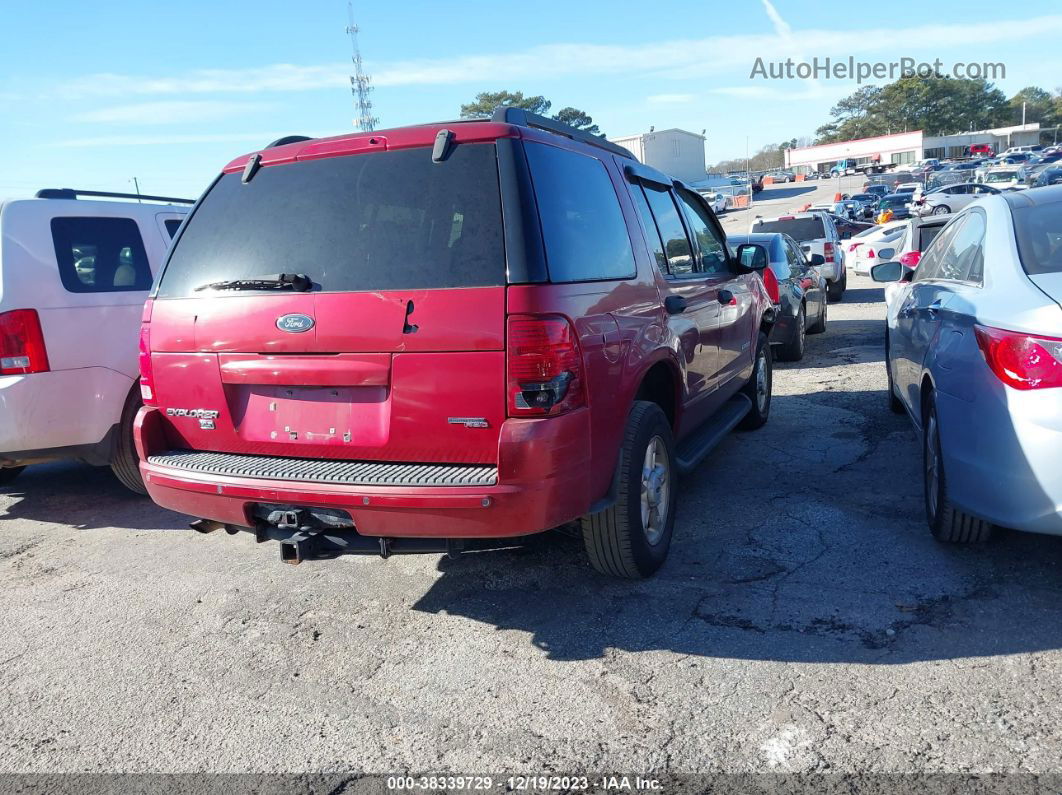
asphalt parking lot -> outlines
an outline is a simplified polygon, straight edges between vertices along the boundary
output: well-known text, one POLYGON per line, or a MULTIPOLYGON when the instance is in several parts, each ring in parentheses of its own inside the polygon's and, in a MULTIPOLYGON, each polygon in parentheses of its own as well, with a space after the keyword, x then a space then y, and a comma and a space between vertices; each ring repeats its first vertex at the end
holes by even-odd
MULTIPOLYGON (((810 337, 804 362, 776 365, 772 419, 761 431, 734 434, 684 483, 670 560, 654 579, 620 583, 592 572, 577 541, 557 532, 525 548, 461 557, 353 558, 284 567, 275 545, 256 546, 251 536, 196 535, 179 516, 128 494, 105 471, 68 463, 33 467, 0 493, 0 663, 0 734, 7 771, 465 771, 547 772, 614 771, 1047 772, 1057 767, 1062 706, 1057 696, 1062 659, 1062 539, 1005 533, 984 548, 950 548, 932 541, 922 515, 919 445, 906 419, 889 413, 884 392, 882 290, 868 280, 851 276, 844 302, 831 305, 828 332, 810 337)), ((746 230, 749 216, 831 197, 836 182, 785 185, 765 191, 752 212, 726 215, 728 231, 746 230)))

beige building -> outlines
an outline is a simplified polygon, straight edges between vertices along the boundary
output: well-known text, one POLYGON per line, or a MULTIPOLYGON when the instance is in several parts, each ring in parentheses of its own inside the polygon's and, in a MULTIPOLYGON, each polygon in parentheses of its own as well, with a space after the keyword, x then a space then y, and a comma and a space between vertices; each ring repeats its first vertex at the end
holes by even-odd
POLYGON ((677 128, 674 128, 631 136, 610 138, 611 142, 629 149, 639 161, 673 177, 689 183, 701 181, 707 176, 704 144, 705 136, 677 128))

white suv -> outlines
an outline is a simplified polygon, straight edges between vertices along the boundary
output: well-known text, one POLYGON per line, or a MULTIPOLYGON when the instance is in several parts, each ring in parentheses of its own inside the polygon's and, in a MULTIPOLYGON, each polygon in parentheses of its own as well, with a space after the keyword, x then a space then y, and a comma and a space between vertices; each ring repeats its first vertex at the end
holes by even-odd
POLYGON ((131 490, 144 493, 132 440, 132 424, 139 406, 137 336, 143 307, 155 273, 192 200, 56 189, 39 191, 36 198, 0 202, 0 484, 12 481, 26 465, 59 458, 78 458, 97 465, 110 465, 118 479, 131 490))
POLYGON ((829 212, 813 210, 779 217, 760 217, 755 219, 748 229, 750 233, 776 232, 786 234, 796 240, 806 255, 818 254, 823 256, 824 264, 818 269, 827 280, 827 294, 830 301, 840 301, 846 288, 845 257, 839 234, 829 212))

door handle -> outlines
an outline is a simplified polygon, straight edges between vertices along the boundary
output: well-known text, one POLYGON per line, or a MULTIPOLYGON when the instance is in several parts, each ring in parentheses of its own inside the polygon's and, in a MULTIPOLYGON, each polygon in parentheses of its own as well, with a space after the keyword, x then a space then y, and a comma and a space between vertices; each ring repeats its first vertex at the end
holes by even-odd
POLYGON ((729 305, 736 304, 735 295, 729 290, 725 289, 721 289, 718 294, 718 300, 720 304, 729 305))
POLYGON ((681 296, 673 295, 667 297, 664 302, 665 308, 668 313, 673 315, 683 313, 688 306, 686 298, 681 296))

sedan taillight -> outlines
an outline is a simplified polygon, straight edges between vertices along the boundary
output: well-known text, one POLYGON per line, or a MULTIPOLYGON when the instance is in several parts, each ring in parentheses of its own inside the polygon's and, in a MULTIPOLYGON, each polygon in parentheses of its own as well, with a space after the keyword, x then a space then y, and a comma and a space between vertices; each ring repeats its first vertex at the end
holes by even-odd
POLYGON ((1062 338, 1044 337, 977 325, 975 329, 977 342, 990 369, 1004 384, 1020 390, 1062 387, 1062 338))

